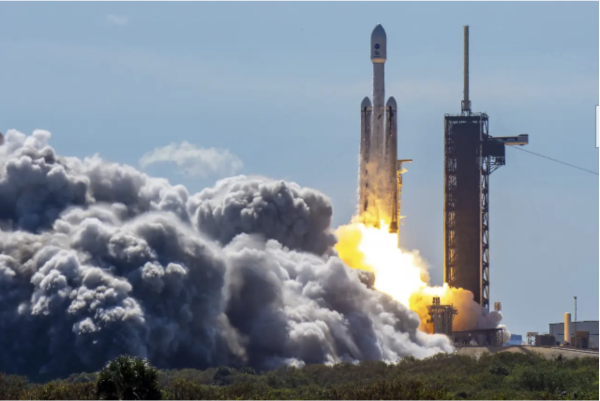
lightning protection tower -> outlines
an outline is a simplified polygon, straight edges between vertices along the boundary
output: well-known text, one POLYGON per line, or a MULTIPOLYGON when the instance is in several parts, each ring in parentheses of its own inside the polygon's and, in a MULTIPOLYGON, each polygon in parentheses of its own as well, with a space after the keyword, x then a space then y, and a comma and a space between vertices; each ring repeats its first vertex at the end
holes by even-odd
POLYGON ((464 26, 464 96, 459 115, 445 115, 444 126, 444 281, 453 287, 463 288, 472 292, 475 300, 481 305, 483 314, 489 311, 490 288, 489 225, 489 178, 491 173, 505 164, 505 145, 526 145, 528 141, 528 134, 509 137, 493 137, 489 135, 489 122, 487 113, 475 113, 471 111, 471 104, 469 96, 469 26, 464 26))

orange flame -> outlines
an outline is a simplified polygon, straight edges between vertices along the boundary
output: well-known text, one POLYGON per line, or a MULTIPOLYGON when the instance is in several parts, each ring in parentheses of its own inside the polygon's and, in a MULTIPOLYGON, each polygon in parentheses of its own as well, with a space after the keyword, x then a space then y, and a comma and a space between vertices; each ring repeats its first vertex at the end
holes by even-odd
POLYGON ((338 238, 338 242, 335 248, 339 256, 349 267, 375 273, 375 282, 374 287, 378 290, 389 295, 395 300, 418 314, 421 320, 421 330, 432 333, 432 327, 427 322, 428 318, 427 305, 431 305, 433 296, 439 297, 442 304, 453 305, 459 312, 454 321, 454 328, 459 331, 474 325, 478 313, 473 308, 473 294, 467 290, 451 288, 446 285, 440 286, 430 286, 428 273, 426 264, 417 251, 406 251, 397 247, 397 235, 388 233, 388 226, 382 222, 380 228, 368 227, 361 223, 352 223, 338 228, 336 232, 338 238))

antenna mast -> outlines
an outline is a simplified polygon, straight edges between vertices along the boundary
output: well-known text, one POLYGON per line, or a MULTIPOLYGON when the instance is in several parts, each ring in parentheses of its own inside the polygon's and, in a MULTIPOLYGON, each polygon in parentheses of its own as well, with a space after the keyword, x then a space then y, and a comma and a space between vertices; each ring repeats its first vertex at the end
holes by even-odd
POLYGON ((574 302, 575 306, 574 315, 574 330, 576 333, 577 327, 577 296, 574 296, 574 302))
POLYGON ((471 103, 469 97, 469 25, 464 26, 464 70, 463 74, 464 84, 464 98, 461 105, 461 111, 463 115, 471 115, 471 103))

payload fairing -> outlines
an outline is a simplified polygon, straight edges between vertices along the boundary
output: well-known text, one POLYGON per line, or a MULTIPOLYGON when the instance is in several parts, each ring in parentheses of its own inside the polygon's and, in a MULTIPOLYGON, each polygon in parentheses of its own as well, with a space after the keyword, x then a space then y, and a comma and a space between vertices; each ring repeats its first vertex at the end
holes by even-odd
POLYGON ((379 227, 381 222, 388 226, 390 232, 397 232, 399 223, 399 192, 401 185, 401 177, 402 161, 397 161, 397 105, 394 98, 390 97, 385 105, 384 67, 387 56, 387 41, 386 34, 382 26, 378 24, 373 31, 371 37, 371 58, 373 65, 373 104, 366 96, 361 105, 361 131, 359 165, 359 217, 364 224, 371 226, 379 227))

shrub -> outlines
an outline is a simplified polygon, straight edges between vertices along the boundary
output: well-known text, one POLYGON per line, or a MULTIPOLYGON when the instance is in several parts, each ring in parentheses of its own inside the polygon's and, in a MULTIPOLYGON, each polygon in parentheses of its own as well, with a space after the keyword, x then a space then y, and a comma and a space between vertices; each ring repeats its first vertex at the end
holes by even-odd
POLYGON ((120 356, 108 363, 106 367, 99 373, 97 385, 97 394, 98 399, 142 400, 151 399, 160 399, 161 395, 158 384, 158 374, 157 370, 150 366, 146 360, 140 358, 128 356, 120 356))
POLYGON ((29 382, 27 378, 23 376, 11 375, 6 375, 0 372, 0 399, 5 400, 15 399, 19 399, 21 394, 24 392, 27 387, 29 382))
POLYGON ((21 395, 20 399, 41 400, 95 400, 96 384, 92 382, 82 383, 72 383, 65 381, 53 381, 48 383, 36 385, 27 390, 21 395))
POLYGON ((419 380, 411 380, 404 382, 397 380, 378 380, 378 381, 358 386, 342 386, 338 385, 333 387, 324 394, 326 399, 343 400, 353 399, 357 400, 446 400, 455 398, 448 392, 440 387, 425 384, 419 380))
POLYGON ((191 381, 185 378, 176 378, 167 385, 163 390, 164 399, 183 400, 193 400, 214 399, 218 399, 218 393, 214 388, 191 381))

